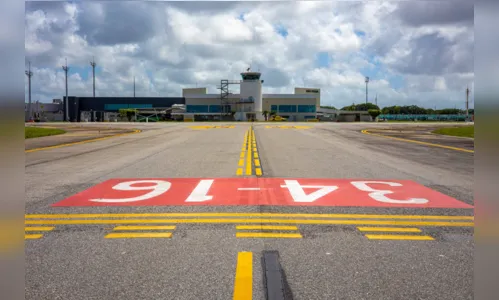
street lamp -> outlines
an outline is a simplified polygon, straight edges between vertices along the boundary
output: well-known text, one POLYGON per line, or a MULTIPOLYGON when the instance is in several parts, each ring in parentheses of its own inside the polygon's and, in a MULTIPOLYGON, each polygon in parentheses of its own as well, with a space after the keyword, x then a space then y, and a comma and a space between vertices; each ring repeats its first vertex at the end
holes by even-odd
POLYGON ((366 88, 366 105, 368 102, 368 87, 369 77, 366 76, 365 78, 366 88))

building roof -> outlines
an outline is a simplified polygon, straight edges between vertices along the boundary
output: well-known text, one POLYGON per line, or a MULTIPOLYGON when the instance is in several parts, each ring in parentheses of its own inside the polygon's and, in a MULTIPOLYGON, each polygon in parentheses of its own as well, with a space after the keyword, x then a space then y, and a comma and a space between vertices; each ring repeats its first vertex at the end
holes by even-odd
MULTIPOLYGON (((317 95, 311 94, 262 94, 262 98, 289 98, 304 99, 302 98, 309 99, 313 99, 317 98, 317 95)), ((188 94, 184 96, 187 98, 208 99, 215 99, 220 98, 220 94, 188 94)), ((228 99, 237 99, 241 98, 241 94, 230 94, 228 99)))

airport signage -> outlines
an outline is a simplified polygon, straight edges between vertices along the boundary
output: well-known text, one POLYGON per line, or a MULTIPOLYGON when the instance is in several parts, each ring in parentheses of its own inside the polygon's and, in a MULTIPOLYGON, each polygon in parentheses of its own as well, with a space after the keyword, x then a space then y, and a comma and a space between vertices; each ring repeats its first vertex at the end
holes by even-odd
POLYGON ((315 89, 307 89, 306 92, 309 93, 319 93, 319 90, 315 89))
POLYGON ((190 206, 194 205, 207 206, 235 206, 242 205, 251 206, 255 205, 278 206, 322 206, 365 207, 403 207, 426 208, 472 208, 472 206, 412 181, 406 180, 341 179, 329 179, 257 178, 132 178, 130 179, 113 179, 106 181, 52 205, 56 207, 81 206, 190 206))

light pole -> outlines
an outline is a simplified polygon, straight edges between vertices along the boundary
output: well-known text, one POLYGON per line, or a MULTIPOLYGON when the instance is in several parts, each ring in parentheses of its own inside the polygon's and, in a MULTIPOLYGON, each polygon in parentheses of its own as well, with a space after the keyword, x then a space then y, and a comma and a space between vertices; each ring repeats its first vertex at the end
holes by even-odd
POLYGON ((66 121, 69 121, 69 116, 68 91, 68 71, 69 69, 67 65, 67 57, 66 59, 66 65, 61 67, 65 73, 65 90, 66 94, 65 101, 65 109, 66 121))
POLYGON ((368 87, 369 77, 366 76, 365 78, 366 88, 366 105, 368 102, 368 87))
POLYGON ((469 118, 469 94, 470 92, 469 87, 467 87, 466 92, 466 119, 468 122, 469 118))
POLYGON ((92 66, 93 74, 93 96, 95 99, 95 69, 96 65, 94 57, 93 60, 90 64, 92 66))
POLYGON ((28 116, 27 120, 29 121, 30 120, 32 116, 31 103, 32 103, 31 98, 31 78, 33 74, 30 69, 30 62, 28 62, 28 70, 25 71, 25 73, 28 77, 28 96, 29 100, 28 105, 28 116))

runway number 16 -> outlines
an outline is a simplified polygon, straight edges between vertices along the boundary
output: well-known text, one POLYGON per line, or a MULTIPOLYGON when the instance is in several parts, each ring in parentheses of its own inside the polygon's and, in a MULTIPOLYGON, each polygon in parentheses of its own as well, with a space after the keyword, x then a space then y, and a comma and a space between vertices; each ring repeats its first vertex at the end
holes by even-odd
MULTIPOLYGON (((117 199, 109 199, 103 198, 89 200, 93 202, 114 203, 122 203, 142 201, 154 198, 167 192, 171 187, 171 183, 163 180, 140 180, 136 181, 128 181, 119 183, 112 187, 113 190, 124 191, 149 191, 149 192, 139 196, 129 198, 117 199), (150 184, 145 186, 133 186, 139 184, 150 184)), ((186 202, 202 202, 212 200, 214 196, 209 196, 208 191, 215 180, 200 180, 200 181, 188 197, 187 196, 186 202)))
POLYGON ((117 203, 121 203, 141 201, 147 200, 161 195, 169 190, 171 186, 171 182, 160 180, 139 180, 137 181, 132 181, 122 182, 112 187, 112 189, 120 191, 151 191, 142 195, 135 197, 120 199, 107 199, 103 198, 97 199, 90 199, 90 201, 94 202, 117 203), (141 186, 132 186, 139 184, 151 184, 153 185, 141 186))

